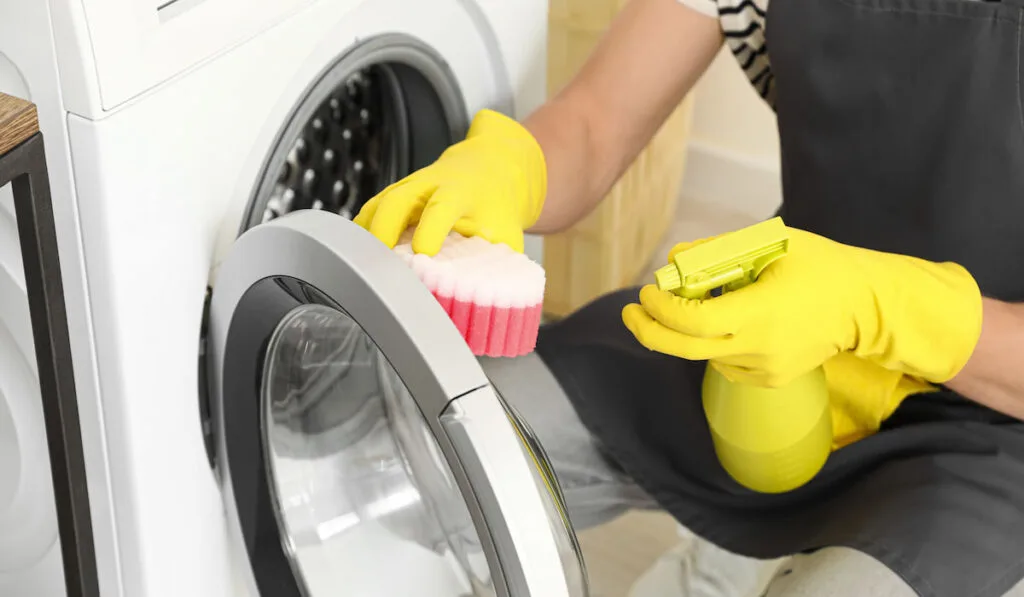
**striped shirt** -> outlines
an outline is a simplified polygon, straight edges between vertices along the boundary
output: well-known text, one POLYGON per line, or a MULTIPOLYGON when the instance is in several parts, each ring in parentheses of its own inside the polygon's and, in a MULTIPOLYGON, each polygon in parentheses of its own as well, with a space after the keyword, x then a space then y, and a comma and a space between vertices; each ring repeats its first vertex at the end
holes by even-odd
POLYGON ((764 34, 768 0, 679 0, 685 5, 706 15, 718 18, 728 46, 755 89, 770 105, 774 105, 774 80, 764 34))

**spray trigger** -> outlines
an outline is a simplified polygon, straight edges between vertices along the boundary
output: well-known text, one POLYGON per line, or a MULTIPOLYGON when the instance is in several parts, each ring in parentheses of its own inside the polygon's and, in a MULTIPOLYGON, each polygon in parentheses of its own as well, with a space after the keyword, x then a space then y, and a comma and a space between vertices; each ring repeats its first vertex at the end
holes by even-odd
POLYGON ((712 291, 721 288, 722 292, 733 291, 753 283, 769 265, 787 254, 789 241, 788 232, 781 218, 775 217, 758 224, 726 234, 676 254, 669 264, 655 271, 656 287, 690 299, 704 299, 711 295, 712 291))

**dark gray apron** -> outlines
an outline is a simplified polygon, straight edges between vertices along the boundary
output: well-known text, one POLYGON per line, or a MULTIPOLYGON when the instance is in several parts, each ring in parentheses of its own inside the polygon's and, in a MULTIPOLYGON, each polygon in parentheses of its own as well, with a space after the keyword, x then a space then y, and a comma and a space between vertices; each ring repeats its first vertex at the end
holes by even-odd
MULTIPOLYGON (((775 79, 785 201, 780 213, 787 223, 845 243, 939 261, 954 260, 969 268, 987 297, 1024 302, 1024 122, 1021 48, 1024 13, 1018 4, 940 0, 770 0, 766 31, 775 79)), ((930 597, 998 597, 1024 577, 1024 425, 947 391, 908 398, 877 434, 835 452, 819 477, 788 495, 759 495, 732 482, 715 458, 698 395, 705 363, 685 361, 647 351, 621 325, 620 309, 637 298, 636 288, 602 297, 566 319, 543 329, 537 349, 573 402, 582 420, 619 465, 686 527, 729 550, 753 557, 772 558, 829 546, 852 546, 878 559, 907 581, 919 595, 930 597)))

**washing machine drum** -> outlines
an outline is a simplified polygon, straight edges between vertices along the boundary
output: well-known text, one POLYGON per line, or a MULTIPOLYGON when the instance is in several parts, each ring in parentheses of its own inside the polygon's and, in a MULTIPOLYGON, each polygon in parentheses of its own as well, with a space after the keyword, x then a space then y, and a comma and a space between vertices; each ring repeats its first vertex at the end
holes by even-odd
POLYGON ((573 597, 587 594, 583 562, 555 479, 529 429, 498 396, 443 310, 400 259, 365 231, 344 218, 324 211, 299 211, 243 233, 221 268, 210 303, 208 356, 219 470, 234 533, 247 552, 251 577, 261 596, 430 597, 497 596, 573 597))

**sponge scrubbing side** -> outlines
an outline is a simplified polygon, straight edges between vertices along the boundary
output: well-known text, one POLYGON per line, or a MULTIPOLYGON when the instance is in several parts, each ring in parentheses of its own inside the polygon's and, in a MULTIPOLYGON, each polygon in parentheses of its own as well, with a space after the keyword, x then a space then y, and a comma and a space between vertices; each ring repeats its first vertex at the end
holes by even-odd
POLYGON ((477 237, 464 237, 456 233, 450 234, 435 257, 413 253, 411 246, 412 231, 407 231, 393 250, 410 266, 447 312, 475 355, 515 357, 531 352, 535 347, 541 320, 545 275, 542 267, 524 255, 503 244, 494 244, 477 237))

